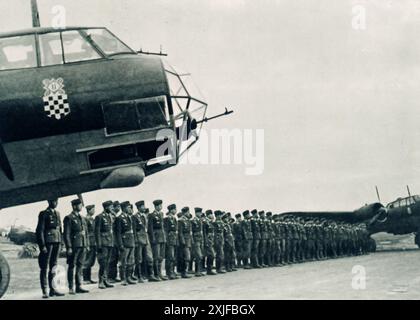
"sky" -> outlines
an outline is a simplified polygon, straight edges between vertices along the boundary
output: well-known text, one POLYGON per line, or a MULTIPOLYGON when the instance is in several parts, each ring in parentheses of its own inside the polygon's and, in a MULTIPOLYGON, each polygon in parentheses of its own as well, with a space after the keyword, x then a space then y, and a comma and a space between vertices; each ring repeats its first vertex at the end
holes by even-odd
MULTIPOLYGON (((151 201, 159 197, 168 205, 174 202, 180 207, 187 205, 238 212, 255 208, 277 212, 300 210, 352 210, 376 200, 375 184, 379 189, 382 202, 386 203, 406 194, 406 185, 410 186, 412 194, 420 193, 420 155, 419 68, 420 37, 420 1, 278 0, 176 0, 87 0, 38 0, 42 26, 51 25, 53 5, 65 6, 67 25, 106 26, 133 48, 156 51, 162 46, 172 64, 190 72, 209 103, 208 116, 222 112, 226 106, 235 110, 234 115, 211 122, 205 126, 206 130, 217 129, 264 130, 264 172, 257 176, 246 175, 247 165, 181 165, 147 178, 140 187, 118 190, 105 190, 84 194, 85 202, 96 204, 99 210, 102 202, 109 199, 137 201, 143 198, 151 207, 151 201), (355 7, 365 10, 365 28, 354 27, 355 7)), ((0 31, 31 27, 29 0, 0 1, 0 31)), ((47 204, 39 203, 0 211, 0 225, 22 224, 34 229, 38 214, 47 204)), ((69 201, 73 196, 60 200, 59 209, 63 215, 70 213, 69 201)))

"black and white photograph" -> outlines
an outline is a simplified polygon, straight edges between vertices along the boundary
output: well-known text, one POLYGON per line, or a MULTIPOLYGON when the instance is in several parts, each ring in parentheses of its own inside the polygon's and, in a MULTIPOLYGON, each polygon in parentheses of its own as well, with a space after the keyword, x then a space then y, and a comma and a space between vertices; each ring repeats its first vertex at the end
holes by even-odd
POLYGON ((307 300, 420 300, 420 117, 420 0, 70 0, 0 0, 0 301, 110 301, 119 300, 174 301, 155 311, 161 315, 199 318, 200 312, 229 319, 237 315, 255 315, 260 309, 244 301, 307 300), (203 309, 193 306, 193 301, 223 301, 203 309))

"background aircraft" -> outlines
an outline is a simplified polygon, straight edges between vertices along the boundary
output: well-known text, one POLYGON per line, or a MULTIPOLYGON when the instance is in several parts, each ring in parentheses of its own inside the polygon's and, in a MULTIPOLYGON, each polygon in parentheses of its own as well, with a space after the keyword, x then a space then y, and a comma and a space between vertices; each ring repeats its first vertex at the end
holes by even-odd
POLYGON ((381 232, 384 232, 396 235, 415 233, 415 244, 420 247, 420 195, 411 195, 407 185, 409 196, 404 198, 400 198, 391 202, 385 206, 378 202, 366 205, 353 211, 329 212, 325 211, 313 212, 289 212, 283 213, 284 215, 295 216, 306 218, 322 218, 335 221, 342 221, 350 223, 365 223, 368 231, 370 235, 381 232))

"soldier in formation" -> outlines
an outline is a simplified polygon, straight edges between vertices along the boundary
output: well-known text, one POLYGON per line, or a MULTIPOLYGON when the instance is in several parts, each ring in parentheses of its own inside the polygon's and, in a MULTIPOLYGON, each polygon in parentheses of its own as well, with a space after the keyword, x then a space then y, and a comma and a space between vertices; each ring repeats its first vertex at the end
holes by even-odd
POLYGON ((162 211, 163 203, 161 199, 153 201, 154 210, 150 213, 143 200, 135 203, 136 211, 130 202, 107 201, 102 204, 104 211, 95 217, 95 208, 92 204, 86 207, 86 217, 80 215, 84 204, 78 199, 71 201, 72 211, 64 220, 64 233, 62 229, 60 215, 56 209, 58 201, 54 199, 49 201, 49 207, 40 213, 36 234, 41 252, 39 258, 41 288, 44 298, 63 295, 54 284, 54 279, 61 242, 64 241, 67 254, 67 280, 70 294, 88 293, 82 286, 82 274, 86 284, 97 283, 92 280, 92 268, 97 260, 99 265, 98 278, 98 288, 104 289, 113 287, 112 281, 120 281, 123 286, 140 283, 187 278, 191 278, 191 273, 198 277, 235 271, 239 268, 248 269, 281 266, 289 264, 370 253, 372 241, 364 224, 351 224, 341 221, 329 220, 321 217, 299 216, 288 214, 276 214, 255 209, 238 214, 233 218, 230 212, 206 210, 196 207, 192 216, 189 207, 184 207, 179 213, 175 204, 168 205, 165 217, 162 211), (117 278, 118 269, 121 281, 117 278), (161 271, 164 264, 165 274, 161 271))

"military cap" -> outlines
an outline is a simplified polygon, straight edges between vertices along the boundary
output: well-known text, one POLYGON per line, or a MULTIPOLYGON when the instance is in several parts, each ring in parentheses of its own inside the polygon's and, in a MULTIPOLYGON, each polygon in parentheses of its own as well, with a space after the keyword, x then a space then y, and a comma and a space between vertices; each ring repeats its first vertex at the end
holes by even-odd
POLYGON ((113 206, 120 206, 121 205, 119 201, 114 201, 113 204, 113 206))
POLYGON ((71 201, 72 206, 74 206, 82 204, 82 203, 80 199, 75 199, 71 201))
POLYGON ((113 205, 113 201, 109 200, 110 201, 106 201, 102 203, 102 206, 105 208, 109 207, 113 205))
POLYGON ((231 217, 230 219, 229 217, 229 221, 232 223, 235 222, 235 219, 231 217))
POLYGON ((239 213, 234 216, 237 218, 239 218, 243 216, 239 213))
POLYGON ((263 211, 259 211, 258 213, 260 216, 265 214, 265 212, 263 211))
POLYGON ((206 210, 206 212, 205 212, 207 216, 214 214, 213 213, 213 211, 211 210, 206 210))
POLYGON ((256 215, 258 213, 257 209, 254 209, 250 212, 254 215, 256 215))
POLYGON ((120 204, 121 206, 121 208, 126 208, 132 205, 131 204, 129 201, 125 201, 120 204))
POLYGON ((248 210, 247 210, 243 212, 243 216, 249 216, 250 215, 250 211, 248 210))
POLYGON ((169 205, 167 208, 169 211, 176 209, 176 205, 174 204, 169 205))
POLYGON ((196 207, 194 208, 195 212, 202 212, 203 210, 203 209, 199 207, 196 207))
POLYGON ((272 216, 272 212, 268 212, 265 214, 269 217, 272 216))
POLYGON ((229 217, 231 217, 231 214, 232 213, 228 212, 225 214, 229 217))
POLYGON ((153 202, 154 206, 156 206, 161 205, 163 201, 159 199, 158 200, 154 200, 153 202))
POLYGON ((182 214, 181 212, 178 212, 177 215, 178 218, 180 218, 182 214))
POLYGON ((217 210, 214 212, 215 216, 219 216, 223 215, 222 211, 218 210, 217 210))
POLYGON ((183 207, 181 211, 183 212, 181 213, 185 213, 189 211, 189 207, 183 207))
POLYGON ((222 219, 225 219, 229 218, 228 214, 226 213, 222 215, 222 219))
POLYGON ((87 207, 86 205, 86 210, 89 211, 93 209, 94 207, 95 209, 95 205, 88 205, 87 207))
POLYGON ((134 204, 138 207, 139 207, 145 204, 146 203, 142 200, 137 202, 134 204))

